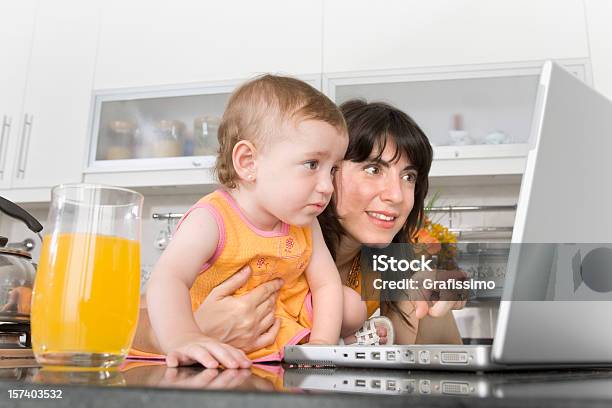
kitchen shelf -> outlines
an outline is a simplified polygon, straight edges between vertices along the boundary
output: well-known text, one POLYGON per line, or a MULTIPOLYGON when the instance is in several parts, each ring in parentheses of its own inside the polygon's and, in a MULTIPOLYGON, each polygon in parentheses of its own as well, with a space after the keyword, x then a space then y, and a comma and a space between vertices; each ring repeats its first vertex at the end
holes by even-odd
MULTIPOLYGON (((233 80, 133 88, 96 90, 93 96, 89 125, 90 143, 82 178, 86 182, 109 184, 127 187, 193 186, 198 191, 201 185, 211 185, 217 182, 212 171, 214 167, 218 145, 217 132, 223 112, 233 90, 248 78, 233 80)), ((320 75, 300 75, 299 78, 320 90, 320 75)))
POLYGON ((170 170, 209 168, 214 164, 217 146, 217 129, 225 106, 233 89, 240 83, 238 80, 214 83, 132 89, 107 90, 95 91, 93 99, 90 126, 90 146, 85 174, 118 172, 170 170))
MULTIPOLYGON (((531 119, 537 91, 538 79, 543 60, 517 63, 430 67, 362 72, 331 73, 323 76, 323 90, 339 104, 354 98, 387 102, 409 114, 421 127, 432 143, 434 155, 430 176, 434 178, 442 177, 501 175, 519 175, 523 173, 527 154, 530 148, 531 119), (455 140, 449 131, 457 126, 457 115, 461 117, 461 128, 469 135, 467 140, 455 140)), ((589 61, 585 59, 558 60, 586 83, 591 82, 589 61)))

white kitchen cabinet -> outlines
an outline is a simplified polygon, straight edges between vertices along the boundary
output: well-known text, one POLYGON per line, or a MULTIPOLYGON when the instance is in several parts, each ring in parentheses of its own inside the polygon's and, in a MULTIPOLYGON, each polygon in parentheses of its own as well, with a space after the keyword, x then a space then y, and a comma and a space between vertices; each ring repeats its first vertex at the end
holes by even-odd
MULTIPOLYGON (((364 99, 369 102, 380 101, 387 102, 409 114, 423 130, 434 147, 434 159, 430 173, 431 177, 509 175, 523 174, 526 154, 529 149, 532 116, 542 62, 527 63, 485 64, 434 68, 373 71, 327 74, 323 76, 323 89, 336 103, 341 104, 351 99, 364 99), (456 129, 458 115, 461 128, 456 129)), ((587 59, 557 60, 586 83, 591 84, 590 65, 587 59)))
MULTIPOLYGON (((213 83, 183 86, 138 88, 132 88, 128 91, 123 90, 95 92, 90 133, 88 164, 85 170, 85 178, 88 182, 92 173, 111 173, 122 172, 183 170, 205 168, 211 168, 214 164, 218 146, 217 133, 223 111, 231 93, 240 81, 222 81, 213 83)), ((134 174, 126 175, 122 184, 128 183, 134 174)))
POLYGON ((322 0, 295 2, 279 0, 264 0, 253 2, 242 0, 216 1, 180 0, 171 2, 160 0, 110 0, 102 3, 101 29, 95 81, 95 89, 148 86, 243 78, 266 72, 293 74, 308 74, 321 72, 322 0))
POLYGON ((590 52, 593 69, 593 80, 594 88, 612 100, 612 23, 612 2, 608 0, 585 0, 586 17, 588 28, 590 52))
MULTIPOLYGON (((214 166, 218 147, 217 132, 225 106, 232 92, 243 80, 216 81, 167 86, 155 86, 125 89, 95 91, 91 116, 88 164, 84 171, 84 181, 133 187, 166 186, 214 184, 216 180, 211 171, 214 166)), ((321 75, 302 75, 297 77, 316 88, 320 88, 321 75)))
POLYGON ((4 189, 10 187, 18 146, 18 142, 21 136, 18 129, 21 118, 28 63, 30 53, 38 0, 25 0, 21 1, 0 2, 0 15, 3 21, 0 25, 0 51, 2 55, 2 62, 0 66, 0 156, 0 188, 4 189))
POLYGON ((17 126, 19 139, 15 157, 15 166, 11 184, 12 188, 47 188, 57 184, 81 181, 87 137, 87 125, 93 79, 98 27, 99 9, 96 1, 56 0, 50 2, 42 1, 38 8, 25 85, 23 108, 19 120, 12 122, 17 126))
POLYGON ((408 0, 392 0, 376 3, 366 0, 330 0, 324 2, 323 55, 323 72, 335 72, 454 65, 575 58, 588 58, 589 52, 582 0, 436 0, 430 1, 408 0))

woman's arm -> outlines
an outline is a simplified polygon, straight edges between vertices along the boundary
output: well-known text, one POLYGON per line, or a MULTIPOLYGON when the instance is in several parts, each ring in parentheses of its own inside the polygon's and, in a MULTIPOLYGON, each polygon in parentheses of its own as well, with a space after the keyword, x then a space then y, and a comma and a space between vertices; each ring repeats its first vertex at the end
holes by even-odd
POLYGON ((438 317, 432 317, 430 314, 419 321, 418 332, 415 340, 415 344, 462 344, 462 340, 459 331, 452 313, 447 313, 438 317))
POLYGON ((315 219, 312 226, 313 254, 305 272, 312 295, 313 301, 313 325, 309 343, 314 344, 337 344, 340 334, 342 319, 343 291, 340 277, 334 262, 324 241, 318 221, 315 219))
MULTIPOLYGON (((417 318, 417 302, 409 301, 404 301, 400 302, 394 302, 399 310, 389 307, 383 307, 382 314, 390 318, 393 324, 395 332, 395 342, 398 344, 462 344, 461 337, 456 324, 453 314, 449 313, 450 309, 444 314, 437 317, 426 315, 422 318, 417 318), (405 319, 401 312, 405 315, 405 319)), ((438 302, 444 308, 448 307, 449 302, 443 302, 438 302)))
POLYGON ((381 303, 381 314, 387 317, 392 321, 395 333, 395 344, 415 344, 419 327, 420 321, 416 316, 416 306, 414 301, 399 301, 394 303, 395 307, 381 303))
MULTIPOLYGON (((438 295, 440 299, 453 299, 447 300, 430 301, 433 293, 422 288, 415 292, 413 299, 421 299, 408 301, 395 302, 395 307, 386 307, 383 313, 392 320, 396 334, 396 343, 401 344, 462 344, 461 338, 453 315, 450 310, 462 309, 465 304, 465 300, 457 300, 460 294, 458 291, 450 290, 441 291, 438 295)), ((465 272, 458 270, 449 271, 443 270, 436 270, 432 272, 420 272, 412 276, 421 284, 425 278, 436 280, 465 279, 465 272)))

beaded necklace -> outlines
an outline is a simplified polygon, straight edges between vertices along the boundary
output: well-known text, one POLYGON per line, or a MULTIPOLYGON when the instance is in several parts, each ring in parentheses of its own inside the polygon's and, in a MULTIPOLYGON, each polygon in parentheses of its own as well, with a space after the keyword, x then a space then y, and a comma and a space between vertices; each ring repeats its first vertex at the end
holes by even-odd
POLYGON ((347 275, 346 281, 346 285, 354 289, 358 287, 359 282, 358 281, 359 277, 360 265, 360 252, 353 260, 349 271, 347 275))

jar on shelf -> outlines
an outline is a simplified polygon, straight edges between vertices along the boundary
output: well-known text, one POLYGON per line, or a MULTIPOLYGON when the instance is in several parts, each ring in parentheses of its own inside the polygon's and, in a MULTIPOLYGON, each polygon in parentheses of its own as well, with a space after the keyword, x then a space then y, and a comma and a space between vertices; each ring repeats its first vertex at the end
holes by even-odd
POLYGON ((212 155, 216 155, 219 145, 217 135, 220 122, 220 118, 215 116, 201 116, 194 119, 193 144, 194 142, 193 150, 193 154, 197 156, 212 155))
POLYGON ((117 120, 109 122, 107 136, 105 141, 104 154, 104 159, 109 160, 119 160, 130 159, 134 157, 134 147, 135 133, 137 129, 137 125, 131 121, 123 120, 117 120))
POLYGON ((176 120, 162 120, 154 124, 154 130, 155 136, 151 146, 151 157, 178 157, 183 155, 183 145, 185 126, 183 122, 176 120))

